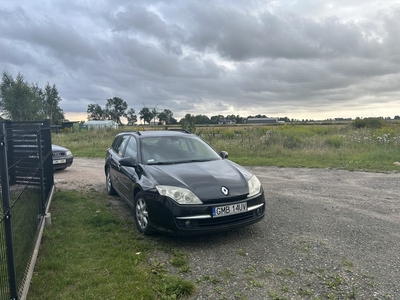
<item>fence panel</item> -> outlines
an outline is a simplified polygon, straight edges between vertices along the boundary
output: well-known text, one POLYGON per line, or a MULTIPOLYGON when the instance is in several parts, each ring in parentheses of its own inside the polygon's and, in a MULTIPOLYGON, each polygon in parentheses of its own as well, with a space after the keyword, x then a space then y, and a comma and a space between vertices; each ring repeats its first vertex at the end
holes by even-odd
POLYGON ((2 206, 0 225, 0 299, 19 299, 26 285, 27 271, 32 263, 32 257, 38 237, 39 229, 43 223, 54 182, 53 178, 50 123, 48 119, 43 122, 1 122, 0 136, 2 140, 0 150, 4 157, 0 162, 2 190, 1 196, 2 206))

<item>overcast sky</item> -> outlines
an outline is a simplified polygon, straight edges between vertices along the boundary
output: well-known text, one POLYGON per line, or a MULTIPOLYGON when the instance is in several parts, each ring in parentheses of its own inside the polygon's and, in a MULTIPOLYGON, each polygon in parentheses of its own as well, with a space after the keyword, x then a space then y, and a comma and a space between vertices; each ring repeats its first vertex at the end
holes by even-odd
POLYGON ((171 110, 178 120, 186 114, 224 115, 233 114, 243 116, 264 114, 270 117, 286 117, 300 119, 323 119, 339 117, 393 117, 400 114, 400 0, 371 1, 359 0, 285 0, 273 1, 205 0, 197 1, 185 0, 143 1, 121 0, 69 0, 65 1, 35 0, 1 0, 0 5, 0 72, 7 71, 15 77, 20 72, 27 81, 43 87, 48 83, 55 84, 62 99, 60 106, 69 120, 86 120, 88 105, 96 103, 104 107, 107 98, 120 97, 138 112, 145 106, 171 110))

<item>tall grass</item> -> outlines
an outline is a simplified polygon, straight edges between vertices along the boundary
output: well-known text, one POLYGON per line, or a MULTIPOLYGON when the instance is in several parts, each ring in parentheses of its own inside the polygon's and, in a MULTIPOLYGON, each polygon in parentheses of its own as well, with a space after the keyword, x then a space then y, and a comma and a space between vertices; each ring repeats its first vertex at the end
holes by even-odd
MULTIPOLYGON (((270 126, 266 125, 250 126, 215 126, 197 127, 196 133, 206 141, 218 151, 223 150, 228 151, 230 159, 242 165, 255 165, 289 167, 337 168, 352 170, 385 171, 400 171, 399 166, 393 163, 400 161, 400 123, 383 123, 379 128, 357 127, 352 124, 346 125, 296 125, 270 126)), ((84 131, 72 133, 53 134, 53 142, 69 148, 75 156, 96 157, 104 157, 106 149, 110 146, 115 135, 119 132, 125 130, 136 130, 132 127, 127 127, 116 130, 84 131)), ((148 130, 152 128, 144 128, 148 130)))

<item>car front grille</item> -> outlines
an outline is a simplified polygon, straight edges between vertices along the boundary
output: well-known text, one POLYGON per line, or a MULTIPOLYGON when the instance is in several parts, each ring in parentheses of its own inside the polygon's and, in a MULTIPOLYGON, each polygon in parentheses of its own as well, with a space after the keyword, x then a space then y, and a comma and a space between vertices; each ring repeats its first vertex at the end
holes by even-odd
MULTIPOLYGON (((191 222, 189 227, 186 226, 185 223, 188 219, 176 219, 177 226, 182 229, 192 229, 196 230, 197 229, 218 228, 225 227, 229 227, 229 225, 239 225, 242 223, 246 223, 254 219, 258 219, 262 214, 263 212, 256 213, 256 209, 252 211, 250 211, 243 213, 237 214, 229 216, 213 218, 195 219, 191 219, 190 222, 191 222)), ((262 211, 264 208, 262 206, 262 211)))
POLYGON ((240 222, 252 219, 254 217, 254 213, 255 212, 252 211, 244 213, 229 216, 214 218, 198 220, 198 226, 199 228, 204 227, 215 227, 227 225, 234 223, 240 223, 240 222))

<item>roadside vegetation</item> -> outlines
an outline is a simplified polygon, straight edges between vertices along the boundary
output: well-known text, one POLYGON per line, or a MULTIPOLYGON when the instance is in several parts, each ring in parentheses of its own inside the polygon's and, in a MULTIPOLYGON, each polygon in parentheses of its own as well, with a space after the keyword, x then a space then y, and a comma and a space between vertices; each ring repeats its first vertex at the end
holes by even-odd
POLYGON ((195 284, 187 281, 178 276, 169 275, 166 267, 175 268, 177 274, 188 271, 188 263, 186 255, 158 240, 157 236, 150 238, 145 238, 135 230, 133 220, 121 218, 111 208, 110 197, 95 191, 83 193, 76 191, 60 191, 55 194, 51 207, 52 225, 45 230, 39 255, 29 292, 28 299, 167 299, 179 299, 195 293, 195 284), (155 255, 150 255, 156 251, 168 258, 164 261, 155 255))
MULTIPOLYGON (((249 126, 197 126, 194 131, 218 151, 224 150, 228 151, 230 159, 242 165, 255 166, 301 167, 322 168, 336 168, 340 169, 384 172, 400 170, 400 166, 395 163, 400 161, 400 122, 387 122, 381 119, 357 119, 351 123, 338 125, 305 125, 287 124, 276 126, 267 125, 249 126)), ((164 126, 146 127, 141 126, 131 127, 125 126, 118 129, 63 132, 52 136, 53 143, 68 147, 76 157, 104 157, 105 151, 111 144, 114 137, 118 132, 126 130, 141 130, 164 129, 164 126)))

